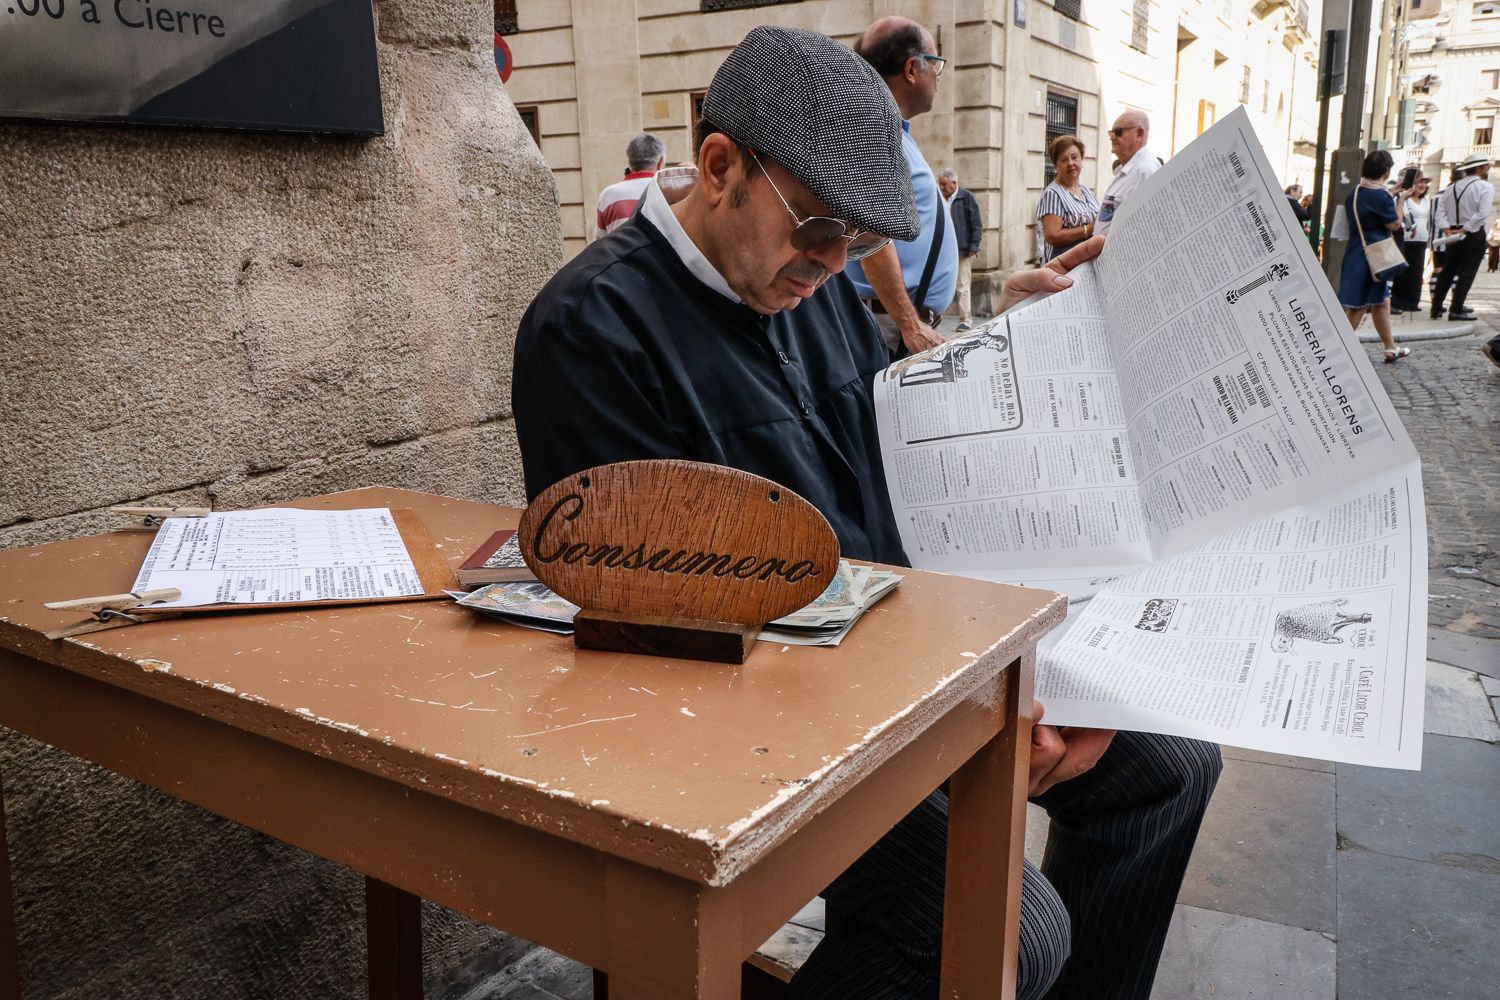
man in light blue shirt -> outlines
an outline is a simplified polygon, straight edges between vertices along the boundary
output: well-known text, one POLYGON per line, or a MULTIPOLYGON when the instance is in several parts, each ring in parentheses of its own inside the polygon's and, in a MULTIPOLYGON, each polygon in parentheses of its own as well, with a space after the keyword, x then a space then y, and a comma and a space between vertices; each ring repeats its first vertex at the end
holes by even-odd
POLYGON ((932 36, 921 26, 905 18, 889 17, 874 22, 854 47, 884 79, 902 115, 902 144, 923 231, 914 241, 895 241, 888 247, 846 267, 845 271, 871 310, 891 350, 917 352, 940 344, 944 338, 934 329, 955 293, 959 260, 956 235, 934 174, 910 132, 910 119, 932 109, 938 79, 947 61, 937 53, 932 36), (936 241, 936 257, 922 302, 914 302, 936 241))

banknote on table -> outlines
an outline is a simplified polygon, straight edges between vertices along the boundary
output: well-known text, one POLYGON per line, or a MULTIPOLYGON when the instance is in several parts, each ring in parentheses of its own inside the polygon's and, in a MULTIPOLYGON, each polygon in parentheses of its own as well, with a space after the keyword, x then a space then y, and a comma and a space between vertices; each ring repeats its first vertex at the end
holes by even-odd
POLYGON ((822 594, 807 606, 769 623, 757 637, 762 640, 792 645, 838 645, 864 611, 900 583, 900 575, 866 565, 851 564, 841 559, 837 577, 822 594))
MULTIPOLYGON (((834 579, 821 595, 805 607, 771 623, 757 636, 763 640, 799 645, 838 645, 863 612, 901 582, 899 574, 841 560, 834 579)), ((524 627, 571 635, 577 607, 538 582, 504 582, 491 584, 469 592, 447 591, 457 603, 486 615, 524 627)))
POLYGON ((524 627, 563 634, 571 634, 573 630, 572 620, 579 608, 538 582, 502 582, 488 585, 469 592, 447 591, 459 604, 490 616, 524 627))

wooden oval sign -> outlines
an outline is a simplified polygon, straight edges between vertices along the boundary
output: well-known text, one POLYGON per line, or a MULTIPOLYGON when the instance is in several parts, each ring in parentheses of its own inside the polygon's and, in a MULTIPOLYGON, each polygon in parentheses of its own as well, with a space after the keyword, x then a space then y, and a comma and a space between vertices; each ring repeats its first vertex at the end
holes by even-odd
POLYGON ((550 486, 533 501, 520 522, 521 554, 543 584, 584 609, 635 615, 753 624, 762 624, 805 606, 827 588, 838 570, 839 544, 829 524, 805 499, 769 480, 732 468, 680 460, 650 460, 619 463, 587 469, 550 486))

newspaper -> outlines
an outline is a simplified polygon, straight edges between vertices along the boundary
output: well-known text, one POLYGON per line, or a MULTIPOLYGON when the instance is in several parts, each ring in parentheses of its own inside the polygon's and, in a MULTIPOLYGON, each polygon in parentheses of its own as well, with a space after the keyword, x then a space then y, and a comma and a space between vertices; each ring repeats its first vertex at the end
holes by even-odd
POLYGON ((1426 532, 1418 457, 1308 245, 1242 108, 1176 155, 1121 206, 1099 259, 1072 271, 1073 288, 1030 300, 972 333, 894 365, 875 380, 875 399, 889 490, 907 552, 916 567, 1063 590, 1073 603, 1068 625, 1039 655, 1037 689, 1051 723, 1163 732, 1282 753, 1401 768, 1419 768, 1425 653, 1426 532))

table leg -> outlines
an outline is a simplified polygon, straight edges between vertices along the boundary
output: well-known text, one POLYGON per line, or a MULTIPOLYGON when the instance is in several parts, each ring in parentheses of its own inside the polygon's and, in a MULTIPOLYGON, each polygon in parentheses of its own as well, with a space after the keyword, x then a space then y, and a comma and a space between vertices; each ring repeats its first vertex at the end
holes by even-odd
POLYGON ((423 983, 420 898, 371 877, 365 877, 369 1000, 423 1000, 423 983))
POLYGON ((607 953, 607 993, 609 1000, 734 1000, 740 996, 741 962, 744 957, 736 952, 740 936, 737 912, 723 893, 662 872, 624 861, 611 860, 606 880, 607 953))
POLYGON ((10 878, 3 794, 3 775, 0 775, 0 1000, 20 1000, 19 956, 18 943, 10 878))
POLYGON ((1021 882, 1032 713, 1033 651, 1006 669, 1003 729, 955 773, 950 782, 950 802, 940 994, 946 1000, 1014 1000, 1018 960, 1021 882))

